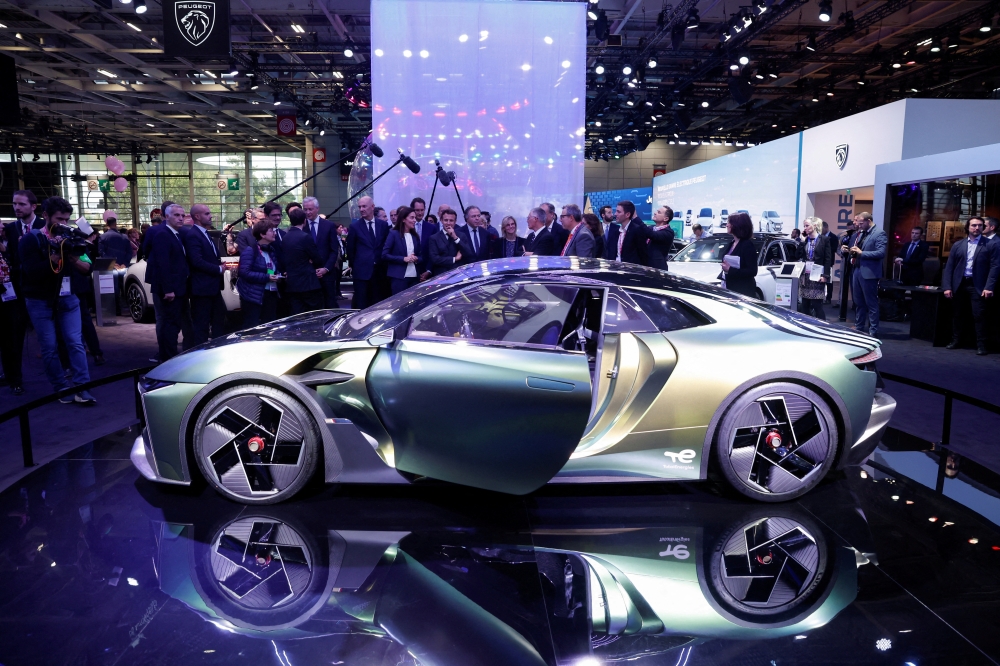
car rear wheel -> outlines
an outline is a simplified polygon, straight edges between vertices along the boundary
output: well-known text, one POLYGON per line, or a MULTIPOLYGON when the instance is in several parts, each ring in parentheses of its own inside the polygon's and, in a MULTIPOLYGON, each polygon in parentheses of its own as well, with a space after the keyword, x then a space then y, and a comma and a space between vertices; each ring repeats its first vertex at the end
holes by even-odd
POLYGON ((729 484, 738 492, 748 497, 767 502, 786 501, 802 495, 818 484, 833 464, 839 440, 836 419, 824 399, 812 389, 792 383, 770 383, 751 389, 734 400, 721 420, 716 436, 715 452, 718 465, 729 484))
POLYGON ((209 483, 225 497, 247 504, 273 504, 292 497, 308 482, 316 470, 321 439, 314 419, 297 400, 282 390, 259 384, 246 384, 227 389, 212 398, 202 409, 194 426, 193 451, 200 470, 209 483))
POLYGON ((131 317, 135 323, 142 323, 150 321, 150 310, 144 290, 141 285, 134 281, 131 281, 126 288, 126 299, 131 317))

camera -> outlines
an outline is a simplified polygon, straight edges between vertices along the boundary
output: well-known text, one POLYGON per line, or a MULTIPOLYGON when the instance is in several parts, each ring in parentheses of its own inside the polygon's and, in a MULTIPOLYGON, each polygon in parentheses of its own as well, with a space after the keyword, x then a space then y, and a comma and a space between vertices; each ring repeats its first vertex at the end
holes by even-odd
POLYGON ((78 228, 60 224, 56 224, 50 228, 49 233, 52 238, 49 242, 50 252, 59 253, 60 252, 74 256, 80 256, 86 253, 89 247, 88 236, 85 232, 78 228))

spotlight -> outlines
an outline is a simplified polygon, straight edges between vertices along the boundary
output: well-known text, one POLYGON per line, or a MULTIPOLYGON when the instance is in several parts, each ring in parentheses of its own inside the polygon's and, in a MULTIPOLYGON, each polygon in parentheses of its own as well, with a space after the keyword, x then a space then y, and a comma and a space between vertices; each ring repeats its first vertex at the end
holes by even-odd
POLYGON ((605 69, 603 65, 599 64, 597 64, 594 71, 598 75, 602 75, 605 73, 605 69))
POLYGON ((345 58, 351 58, 355 55, 354 54, 353 50, 349 48, 346 48, 343 53, 345 58))
POLYGON ((738 59, 739 63, 741 66, 745 66, 749 64, 750 60, 749 56, 746 54, 741 54, 738 59))
POLYGON ((622 72, 623 75, 627 76, 631 75, 633 70, 632 70, 631 66, 627 65, 623 67, 622 72))
POLYGON ((819 12, 818 17, 821 22, 830 22, 832 15, 832 0, 820 0, 819 5, 819 12))
POLYGON ((704 108, 708 108, 710 105, 711 104, 707 101, 703 101, 702 103, 701 101, 701 107, 704 108))
POLYGON ((817 46, 815 34, 810 34, 807 41, 806 45, 806 49, 813 52, 817 51, 817 46))
POLYGON ((942 43, 940 37, 933 37, 931 43, 930 52, 935 53, 939 53, 942 49, 942 43))
POLYGON ((276 106, 280 106, 281 102, 278 93, 274 93, 273 98, 273 105, 276 106))
POLYGON ((685 28, 689 30, 698 28, 700 24, 700 16, 698 11, 696 7, 691 9, 687 16, 685 24, 685 28))
POLYGON ((737 61, 733 60, 731 61, 730 62, 729 69, 732 71, 737 71, 741 68, 737 61))
POLYGON ((40 160, 40 156, 37 152, 33 154, 32 162, 36 162, 40 160))
POLYGON ((153 159, 152 155, 148 153, 146 157, 145 163, 148 164, 150 164, 153 160, 153 159))
POLYGON ((589 19, 595 21, 598 19, 598 13, 593 10, 588 10, 587 14, 589 19))
POLYGON ((981 25, 979 29, 980 32, 989 33, 992 29, 992 16, 988 16, 983 18, 981 25))
POLYGON ((599 42, 603 42, 607 40, 609 36, 609 24, 605 10, 599 10, 594 25, 594 33, 596 38, 599 42))
POLYGON ((861 72, 857 81, 856 80, 857 85, 863 86, 866 85, 865 73, 861 72))
POLYGON ((654 58, 650 58, 647 63, 647 67, 652 69, 656 67, 657 66, 657 62, 654 58))
POLYGON ((140 15, 146 13, 147 9, 146 0, 136 0, 135 5, 135 12, 140 15))
POLYGON ((325 134, 325 129, 321 129, 319 133, 320 136, 324 136, 325 134))
POLYGON ((753 5, 758 14, 764 14, 767 10, 767 4, 766 0, 754 0, 753 5))
POLYGON ((631 107, 631 106, 635 106, 634 105, 635 100, 634 95, 629 95, 627 99, 626 100, 626 104, 631 107))

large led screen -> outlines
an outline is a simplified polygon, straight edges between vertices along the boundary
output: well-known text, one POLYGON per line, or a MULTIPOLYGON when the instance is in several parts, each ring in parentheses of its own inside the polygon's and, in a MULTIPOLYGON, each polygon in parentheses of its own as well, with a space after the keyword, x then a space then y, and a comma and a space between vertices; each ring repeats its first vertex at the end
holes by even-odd
POLYGON ((755 231, 788 234, 796 225, 799 166, 799 134, 743 150, 653 178, 653 209, 668 204, 684 221, 685 236, 694 223, 699 223, 710 232, 724 232, 727 215, 743 210, 751 216, 755 231))
POLYGON ((401 165, 374 185, 375 204, 387 208, 408 204, 415 195, 429 200, 435 181, 435 159, 447 171, 455 172, 457 190, 437 184, 433 208, 444 202, 459 210, 459 201, 491 212, 495 226, 505 214, 515 215, 523 231, 528 210, 543 202, 583 204, 586 3, 443 0, 372 0, 372 99, 374 140, 385 150, 385 157, 375 161, 376 175, 391 165, 399 149, 416 160, 422 169, 416 176, 401 165))

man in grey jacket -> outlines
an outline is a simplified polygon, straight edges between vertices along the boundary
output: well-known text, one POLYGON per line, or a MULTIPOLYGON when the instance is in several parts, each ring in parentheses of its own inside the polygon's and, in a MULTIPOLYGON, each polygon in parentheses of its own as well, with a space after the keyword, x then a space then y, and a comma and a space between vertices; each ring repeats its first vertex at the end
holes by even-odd
POLYGON ((878 282, 883 273, 882 267, 887 247, 887 237, 884 231, 873 227, 872 213, 864 212, 856 216, 855 220, 858 230, 852 238, 849 252, 853 269, 851 290, 856 312, 856 330, 869 333, 873 337, 877 337, 879 321, 878 282))
POLYGON ((559 256, 575 256, 583 258, 593 258, 596 242, 588 225, 582 223, 582 213, 579 207, 573 203, 563 207, 559 220, 564 230, 568 231, 568 237, 559 256))

